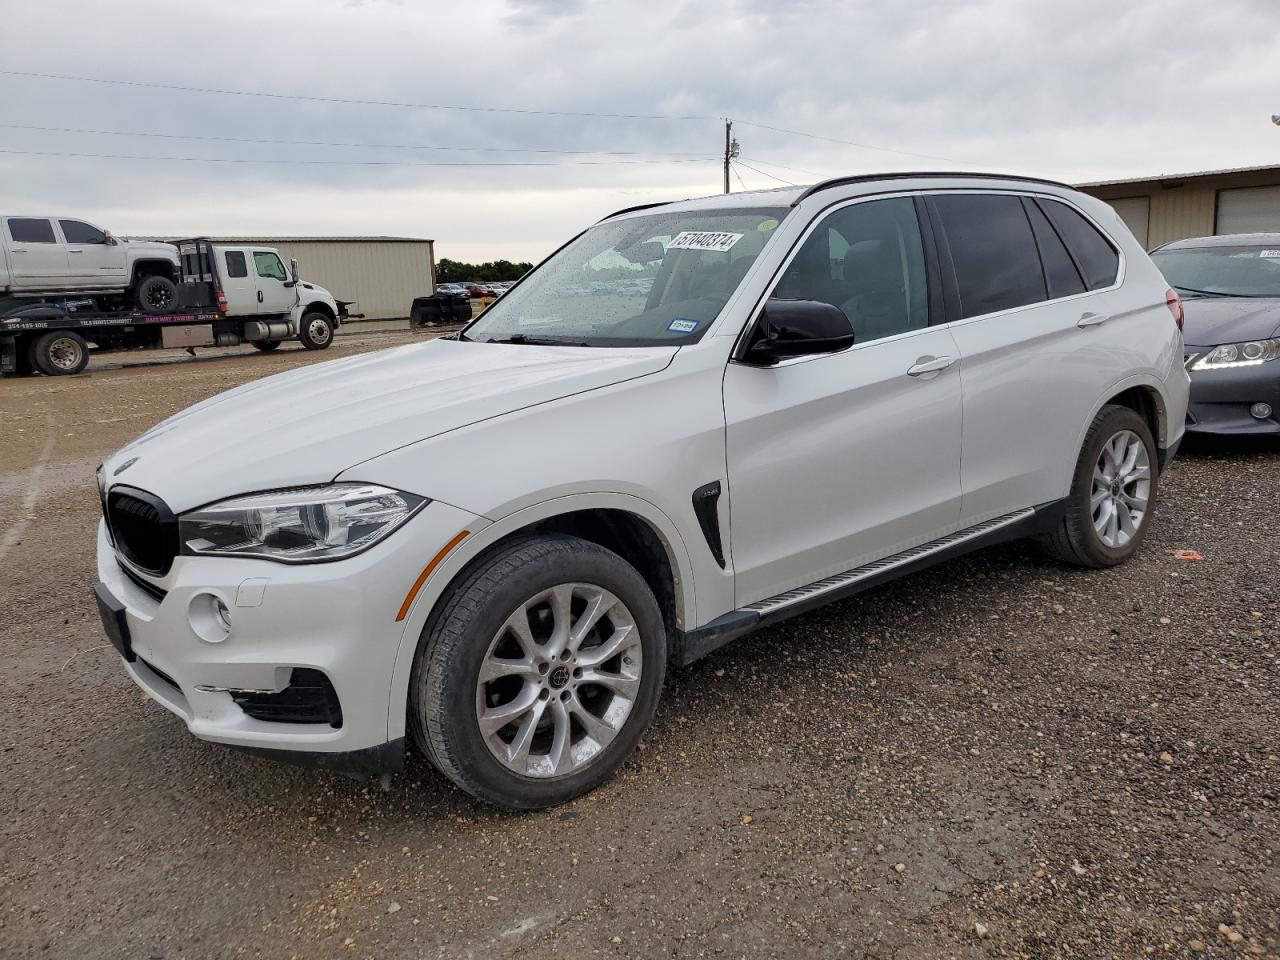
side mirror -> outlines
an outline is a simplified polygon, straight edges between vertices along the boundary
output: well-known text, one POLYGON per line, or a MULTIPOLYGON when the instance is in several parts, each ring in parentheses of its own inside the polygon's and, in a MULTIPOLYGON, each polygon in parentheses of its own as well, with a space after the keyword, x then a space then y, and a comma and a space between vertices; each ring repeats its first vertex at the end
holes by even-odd
POLYGON ((838 307, 822 301, 769 299, 756 322, 743 358, 750 363, 768 366, 788 357, 838 352, 847 348, 855 342, 854 330, 846 314, 838 307))
POLYGON ((291 259, 291 279, 295 284, 299 282, 300 275, 298 261, 295 259, 291 259))
POLYGON ((117 245, 118 241, 109 230, 103 230, 104 244, 112 246, 117 245))

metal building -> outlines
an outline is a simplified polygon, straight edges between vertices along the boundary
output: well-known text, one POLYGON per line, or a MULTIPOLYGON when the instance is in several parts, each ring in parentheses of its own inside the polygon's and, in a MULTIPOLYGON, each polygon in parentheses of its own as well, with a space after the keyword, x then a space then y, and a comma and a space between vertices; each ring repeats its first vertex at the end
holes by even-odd
POLYGON ((351 311, 372 319, 407 318, 413 298, 431 294, 434 290, 435 272, 434 241, 427 239, 375 236, 371 237, 214 237, 214 243, 250 243, 276 247, 285 261, 298 259, 301 277, 325 287, 338 299, 356 302, 351 311))
POLYGON ((1111 203, 1144 247, 1151 249, 1173 240, 1208 235, 1253 232, 1280 232, 1280 166, 1265 166, 1136 179, 1105 181, 1078 185, 1080 190, 1111 203))

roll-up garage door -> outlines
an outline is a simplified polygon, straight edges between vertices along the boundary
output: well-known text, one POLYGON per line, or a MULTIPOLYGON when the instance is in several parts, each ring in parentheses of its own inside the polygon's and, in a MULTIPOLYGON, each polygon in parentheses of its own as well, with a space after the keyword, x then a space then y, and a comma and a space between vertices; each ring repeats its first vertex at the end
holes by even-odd
POLYGON ((1148 244, 1150 197, 1139 197, 1115 199, 1108 201, 1128 227, 1140 244, 1145 248, 1148 244))
POLYGON ((1216 234, 1227 234, 1261 232, 1280 232, 1280 185, 1218 190, 1215 229, 1216 234))

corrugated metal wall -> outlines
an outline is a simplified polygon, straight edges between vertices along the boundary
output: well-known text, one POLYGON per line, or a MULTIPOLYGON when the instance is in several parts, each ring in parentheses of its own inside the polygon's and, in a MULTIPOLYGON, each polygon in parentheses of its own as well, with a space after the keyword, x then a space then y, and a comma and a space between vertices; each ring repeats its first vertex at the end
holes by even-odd
POLYGON ((1192 237, 1213 235, 1216 230, 1216 209, 1219 190, 1247 187, 1280 185, 1280 167, 1267 170, 1179 177, 1153 181, 1137 181, 1080 187, 1082 191, 1107 201, 1147 197, 1150 203, 1147 248, 1151 249, 1170 241, 1192 237))
POLYGON ((432 293, 431 241, 395 242, 377 240, 361 241, 335 239, 316 241, 261 241, 277 248, 285 260, 298 259, 301 277, 325 287, 338 299, 357 301, 351 310, 372 319, 407 318, 413 298, 432 293))

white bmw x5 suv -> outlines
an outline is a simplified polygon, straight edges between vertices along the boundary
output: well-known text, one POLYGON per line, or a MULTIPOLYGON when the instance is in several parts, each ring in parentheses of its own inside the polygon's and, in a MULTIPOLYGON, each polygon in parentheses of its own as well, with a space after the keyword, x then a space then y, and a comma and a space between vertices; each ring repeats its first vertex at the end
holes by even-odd
POLYGON ((225 392, 167 420, 108 459, 99 471, 104 520, 98 529, 98 607, 131 678, 200 738, 339 768, 387 773, 402 765, 408 736, 458 786, 498 805, 533 809, 567 800, 601 783, 628 757, 654 713, 668 666, 686 664, 742 634, 962 552, 1013 537, 1038 537, 1057 559, 1094 568, 1120 564, 1137 550, 1151 521, 1160 475, 1181 440, 1188 395, 1177 297, 1110 207, 1059 183, 991 175, 895 174, 844 178, 816 186, 719 196, 618 211, 572 239, 457 336, 298 369, 225 392))

